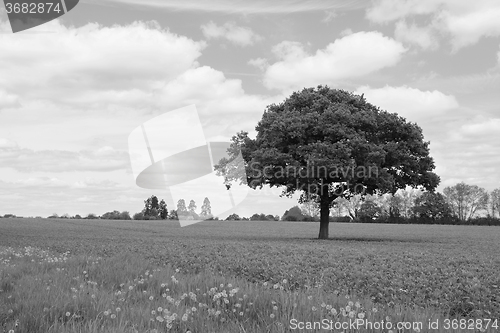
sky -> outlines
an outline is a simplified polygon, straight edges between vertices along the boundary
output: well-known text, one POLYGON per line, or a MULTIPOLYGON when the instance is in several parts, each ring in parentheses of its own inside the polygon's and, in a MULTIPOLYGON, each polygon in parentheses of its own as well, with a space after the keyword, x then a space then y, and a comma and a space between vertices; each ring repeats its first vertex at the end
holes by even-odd
MULTIPOLYGON (((255 136, 255 128, 267 105, 283 102, 292 92, 322 84, 364 95, 367 101, 420 125, 441 179, 439 190, 463 181, 490 190, 500 187, 500 5, 497 0, 374 0, 245 1, 213 0, 209 3, 199 0, 81 0, 75 8, 60 18, 28 30, 13 34, 4 7, 0 4, 0 215, 34 216, 103 214, 113 210, 137 212, 143 208, 145 199, 152 195, 166 199, 169 210, 175 208, 171 201, 198 187, 179 183, 175 191, 164 184, 155 188, 141 188, 137 178, 154 157, 156 162, 168 156, 160 152, 163 142, 179 142, 178 148, 192 149, 207 142, 228 142, 235 133, 244 130, 255 136), (190 110, 194 125, 182 128, 172 110, 190 110), (157 149, 150 155, 143 141, 145 136, 157 149), (135 164, 134 157, 146 159, 135 164)), ((205 185, 195 199, 199 210, 204 196, 209 196, 214 210, 224 211, 223 217, 235 212, 242 216, 260 213, 279 215, 297 203, 296 198, 279 198, 280 189, 234 189, 230 210, 221 202, 229 200, 226 192, 211 191, 205 185)))

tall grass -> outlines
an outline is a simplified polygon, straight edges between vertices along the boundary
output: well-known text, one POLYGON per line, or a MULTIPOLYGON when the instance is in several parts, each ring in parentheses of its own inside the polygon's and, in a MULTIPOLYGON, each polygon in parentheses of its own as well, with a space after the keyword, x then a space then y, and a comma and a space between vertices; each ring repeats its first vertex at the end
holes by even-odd
MULTIPOLYGON (((137 255, 125 253, 104 259, 98 257, 80 256, 71 256, 67 253, 57 254, 31 247, 21 249, 0 248, 0 327, 6 332, 72 332, 204 332, 318 332, 322 331, 347 332, 428 332, 428 321, 440 321, 440 328, 431 332, 472 332, 468 330, 444 329, 445 318, 429 308, 409 308, 399 305, 383 308, 373 303, 369 298, 325 292, 321 287, 302 290, 292 290, 286 280, 274 284, 267 282, 257 284, 233 277, 218 276, 212 273, 186 274, 171 266, 157 267, 137 255), (397 322, 406 322, 410 325, 424 325, 401 330, 396 329, 397 322), (368 323, 375 325, 385 323, 385 329, 367 328, 368 323), (355 329, 349 323, 356 320, 366 324, 355 329), (306 329, 308 321, 311 329, 306 329)), ((481 331, 493 332, 492 328, 481 331)))

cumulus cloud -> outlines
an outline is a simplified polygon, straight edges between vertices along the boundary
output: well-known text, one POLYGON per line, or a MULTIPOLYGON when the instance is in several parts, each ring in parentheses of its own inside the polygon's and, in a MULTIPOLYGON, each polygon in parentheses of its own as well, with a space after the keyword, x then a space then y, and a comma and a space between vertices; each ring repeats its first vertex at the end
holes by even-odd
POLYGON ((414 24, 408 26, 404 20, 396 22, 395 33, 395 38, 399 41, 417 45, 423 49, 435 49, 438 47, 438 43, 437 39, 434 35, 431 27, 419 27, 414 24))
POLYGON ((362 76, 396 64, 406 50, 400 43, 377 32, 357 32, 341 38, 330 44, 325 49, 317 50, 315 54, 309 54, 300 43, 287 41, 280 43, 273 48, 273 52, 279 60, 267 67, 265 72, 264 83, 267 88, 286 89, 308 86, 314 86, 318 84, 332 84, 339 80, 362 76))
POLYGON ((424 91, 406 86, 396 87, 386 86, 382 88, 371 88, 368 86, 363 86, 357 89, 356 93, 361 94, 363 93, 365 98, 368 102, 377 106, 390 112, 397 113, 411 121, 428 121, 435 117, 440 115, 447 111, 458 107, 459 105, 456 99, 453 95, 447 95, 437 90, 429 91, 424 91))
MULTIPOLYGON (((62 98, 68 101, 81 95, 82 91, 99 91, 102 96, 117 94, 117 91, 124 91, 136 89, 151 89, 157 81, 169 80, 174 78, 193 66, 205 45, 203 42, 197 42, 161 29, 157 23, 135 22, 126 26, 103 27, 93 22, 77 28, 63 26, 57 19, 44 25, 44 29, 56 32, 43 34, 0 34, 0 87, 9 87, 13 93, 17 93, 24 98, 28 97, 48 99, 53 98, 62 98)), ((10 29, 4 21, 0 30, 6 32, 10 29)))
POLYGON ((468 137, 479 137, 487 139, 491 139, 497 141, 500 139, 500 118, 494 118, 492 119, 484 119, 473 123, 465 124, 461 127, 461 133, 468 137))
POLYGON ((105 171, 124 170, 130 165, 129 156, 127 152, 106 148, 95 151, 84 150, 77 152, 58 150, 48 150, 36 151, 31 149, 21 148, 16 145, 8 144, 2 144, 2 140, 0 140, 0 159, 2 166, 25 172, 59 172, 82 171, 105 171))
POLYGON ((381 0, 374 3, 366 12, 366 17, 373 22, 382 23, 394 21, 408 17, 412 17, 420 15, 428 15, 432 21, 432 26, 442 33, 452 35, 451 43, 454 51, 466 46, 474 44, 482 37, 495 36, 500 36, 500 20, 497 19, 500 15, 500 3, 495 0, 469 1, 467 0, 410 0, 406 1, 392 0, 381 0))
POLYGON ((228 22, 221 26, 219 26, 212 21, 200 27, 204 35, 207 39, 216 39, 220 38, 225 39, 237 45, 242 46, 248 46, 253 44, 258 41, 262 40, 262 37, 252 31, 252 29, 248 27, 242 27, 238 26, 233 22, 228 22))

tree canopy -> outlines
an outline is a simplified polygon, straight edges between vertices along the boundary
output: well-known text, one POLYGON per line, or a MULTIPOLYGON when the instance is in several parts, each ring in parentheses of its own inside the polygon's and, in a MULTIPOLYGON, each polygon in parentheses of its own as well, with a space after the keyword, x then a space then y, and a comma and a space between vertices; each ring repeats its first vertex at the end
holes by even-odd
POLYGON ((369 103, 362 97, 346 91, 333 89, 323 85, 316 88, 306 88, 299 92, 295 92, 282 103, 269 105, 256 127, 257 137, 251 140, 247 132, 242 131, 233 136, 231 146, 228 150, 230 158, 221 160, 215 167, 219 175, 223 175, 226 185, 238 180, 253 188, 261 187, 265 185, 281 187, 285 196, 292 196, 297 190, 302 192, 302 198, 313 198, 320 204, 320 239, 328 238, 329 210, 337 197, 349 197, 355 193, 372 194, 378 191, 382 193, 394 193, 399 189, 421 186, 432 192, 439 184, 440 178, 432 171, 435 167, 433 159, 429 155, 429 142, 425 141, 420 127, 397 114, 386 112, 369 103), (245 168, 239 168, 232 163, 241 149, 245 168))

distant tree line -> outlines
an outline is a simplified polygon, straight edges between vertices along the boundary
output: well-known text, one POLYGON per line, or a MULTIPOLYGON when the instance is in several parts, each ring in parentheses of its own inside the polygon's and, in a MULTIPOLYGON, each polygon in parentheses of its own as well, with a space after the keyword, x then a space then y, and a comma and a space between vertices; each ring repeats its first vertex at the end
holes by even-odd
MULTIPOLYGON (((331 222, 391 223, 434 224, 491 225, 500 225, 500 188, 489 192, 476 185, 470 185, 462 182, 453 186, 446 187, 442 193, 423 191, 414 189, 400 190, 393 194, 353 195, 348 199, 344 198, 337 198, 331 208, 329 218, 331 222)), ((142 211, 134 214, 132 218, 127 210, 120 212, 116 210, 105 213, 101 216, 91 213, 86 216, 64 214, 60 216, 55 213, 47 218, 88 219, 137 220, 166 220, 191 219, 220 220, 212 215, 210 201, 207 196, 203 202, 200 212, 196 212, 197 205, 195 201, 191 199, 187 208, 184 198, 177 201, 177 209, 168 211, 165 201, 153 195, 144 201, 144 207, 142 211)), ((302 201, 301 206, 295 206, 285 211, 282 216, 260 213, 256 213, 249 217, 241 217, 234 212, 224 220, 243 221, 301 221, 320 222, 320 208, 318 203, 311 199, 302 201)), ((4 214, 1 218, 22 218, 13 214, 4 214)))
MULTIPOLYGON (((407 190, 400 190, 394 194, 354 195, 349 199, 339 198, 335 201, 330 213, 330 220, 340 222, 385 223, 441 224, 484 225, 500 225, 500 189, 496 189, 489 193, 484 189, 476 185, 469 185, 463 182, 452 186, 446 187, 442 193, 422 191, 413 189, 407 190)), ((312 200, 303 202, 302 207, 296 206, 286 211, 282 218, 283 221, 319 221, 319 205, 312 200)))

